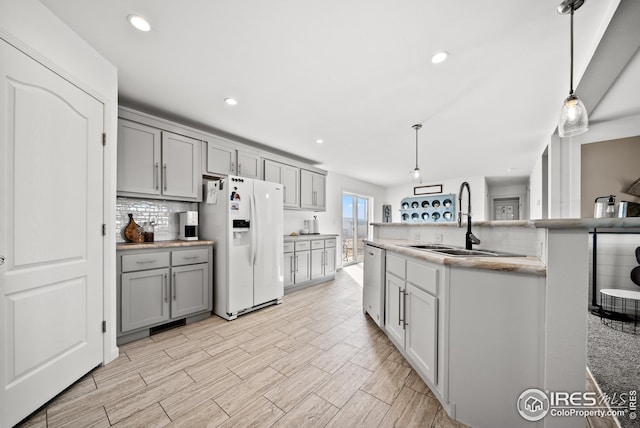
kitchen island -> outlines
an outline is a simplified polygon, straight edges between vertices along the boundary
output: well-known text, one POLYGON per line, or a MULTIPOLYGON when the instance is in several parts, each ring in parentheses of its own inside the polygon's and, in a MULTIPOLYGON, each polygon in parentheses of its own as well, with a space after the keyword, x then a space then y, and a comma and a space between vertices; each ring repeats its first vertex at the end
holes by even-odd
POLYGON ((474 232, 483 243, 477 248, 519 253, 524 257, 466 257, 446 255, 413 248, 407 245, 426 242, 457 246, 464 244, 465 230, 448 224, 374 223, 374 239, 366 243, 386 250, 385 288, 385 333, 429 386, 452 418, 471 426, 486 427, 497 426, 584 427, 584 418, 547 415, 538 421, 529 422, 520 415, 517 405, 520 394, 533 387, 548 392, 585 392, 589 250, 588 230, 595 227, 640 228, 640 219, 580 219, 496 222, 473 222, 474 232))

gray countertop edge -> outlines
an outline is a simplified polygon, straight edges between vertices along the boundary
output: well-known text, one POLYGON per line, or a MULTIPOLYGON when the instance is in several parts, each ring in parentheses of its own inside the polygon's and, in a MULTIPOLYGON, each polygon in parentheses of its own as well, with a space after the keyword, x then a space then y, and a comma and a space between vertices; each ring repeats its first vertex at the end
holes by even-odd
MULTIPOLYGON (((472 221, 472 226, 485 227, 520 227, 535 228, 558 229, 582 229, 605 228, 617 228, 621 229, 632 228, 640 228, 640 217, 629 217, 625 218, 575 218, 553 219, 522 220, 512 221, 472 221)), ((441 223, 382 223, 376 222, 371 224, 374 226, 395 227, 422 226, 427 227, 457 227, 457 222, 441 223)), ((467 223, 463 221, 463 227, 467 223)))
POLYGON ((337 237, 340 235, 338 234, 307 234, 305 235, 284 235, 284 240, 285 242, 289 241, 304 240, 309 240, 329 238, 337 237))
POLYGON ((214 245, 214 241, 208 240, 185 241, 181 240, 170 240, 166 241, 160 241, 137 243, 116 243, 116 251, 129 250, 173 248, 190 247, 197 246, 214 245))
POLYGON ((546 276, 546 266, 539 258, 530 256, 522 257, 455 257, 409 248, 400 245, 405 244, 420 243, 415 241, 395 239, 380 239, 372 241, 364 240, 365 244, 429 262, 459 267, 500 271, 507 272, 514 272, 539 276, 546 276))

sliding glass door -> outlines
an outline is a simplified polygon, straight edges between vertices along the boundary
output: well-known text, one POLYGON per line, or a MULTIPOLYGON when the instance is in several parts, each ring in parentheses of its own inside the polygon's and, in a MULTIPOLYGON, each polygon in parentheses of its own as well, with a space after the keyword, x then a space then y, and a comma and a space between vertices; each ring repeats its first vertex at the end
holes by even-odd
POLYGON ((369 238, 369 210, 370 198, 368 197, 347 193, 343 193, 343 265, 346 265, 363 261, 364 249, 364 245, 363 240, 369 238))

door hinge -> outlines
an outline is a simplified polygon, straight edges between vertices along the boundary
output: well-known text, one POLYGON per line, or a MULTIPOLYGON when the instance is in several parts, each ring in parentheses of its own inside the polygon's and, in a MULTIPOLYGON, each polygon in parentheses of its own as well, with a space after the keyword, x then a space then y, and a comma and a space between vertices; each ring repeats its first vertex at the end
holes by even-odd
POLYGON ((102 332, 105 333, 107 332, 107 324, 106 320, 103 320, 102 323, 102 332))
POLYGON ((106 224, 102 224, 102 235, 105 236, 106 236, 106 224))
POLYGON ((107 135, 108 134, 104 133, 102 135, 102 142, 103 146, 106 146, 107 135))

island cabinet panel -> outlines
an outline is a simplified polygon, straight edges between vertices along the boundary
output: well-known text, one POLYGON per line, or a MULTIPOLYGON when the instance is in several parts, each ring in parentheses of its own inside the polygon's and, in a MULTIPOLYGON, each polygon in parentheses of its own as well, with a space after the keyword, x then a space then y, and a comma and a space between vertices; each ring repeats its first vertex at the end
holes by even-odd
POLYGON ((452 268, 450 274, 448 316, 449 323, 448 340, 448 360, 449 400, 456 403, 456 420, 474 426, 498 426, 521 427, 539 426, 525 420, 520 416, 515 405, 508 406, 504 403, 514 403, 522 392, 530 388, 544 389, 544 333, 545 277, 477 269, 452 268), (474 385, 482 385, 482 393, 478 394, 474 385))
POLYGON ((405 348, 408 355, 418 370, 424 375, 434 384, 438 382, 436 365, 437 359, 437 343, 438 329, 437 331, 438 302, 436 297, 408 283, 406 287, 406 321, 407 327, 405 341, 405 348))
POLYGON ((438 294, 443 290, 444 266, 416 260, 387 250, 386 255, 385 329, 389 338, 403 354, 422 378, 435 390, 442 392, 440 387, 438 362, 442 353, 440 344, 442 340, 438 294))
POLYGON ((386 276, 385 305, 385 327, 387 334, 396 347, 403 349, 405 345, 405 329, 403 317, 404 309, 402 306, 404 302, 405 281, 388 272, 386 276))

